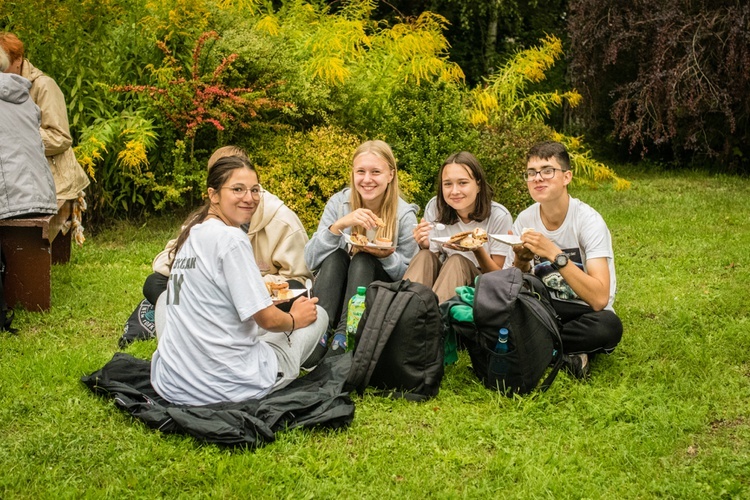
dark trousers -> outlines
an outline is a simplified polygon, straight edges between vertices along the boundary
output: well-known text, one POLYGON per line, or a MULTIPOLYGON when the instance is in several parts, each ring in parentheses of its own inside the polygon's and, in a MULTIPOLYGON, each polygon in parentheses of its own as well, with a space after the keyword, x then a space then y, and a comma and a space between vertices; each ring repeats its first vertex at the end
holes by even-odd
POLYGON ((318 305, 322 307, 329 315, 329 329, 339 333, 345 333, 348 302, 356 293, 359 286, 367 286, 374 281, 392 281, 383 268, 378 258, 364 252, 357 253, 352 258, 342 249, 338 249, 333 253, 325 258, 317 274, 313 288, 313 295, 319 299, 318 305))
POLYGON ((168 277, 158 273, 153 273, 148 276, 143 286, 143 295, 151 304, 155 305, 158 298, 167 288, 168 277))
POLYGON ((563 349, 566 354, 608 352, 612 352, 622 338, 623 327, 620 318, 613 312, 608 310, 594 311, 591 307, 579 304, 564 301, 552 300, 552 304, 563 323, 563 329, 561 335, 563 343, 563 349))

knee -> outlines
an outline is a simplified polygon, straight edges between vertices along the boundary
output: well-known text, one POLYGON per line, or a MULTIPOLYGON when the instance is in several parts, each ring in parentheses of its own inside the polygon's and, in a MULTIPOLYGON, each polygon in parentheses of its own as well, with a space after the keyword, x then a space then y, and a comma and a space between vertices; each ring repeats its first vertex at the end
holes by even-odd
POLYGON ((329 320, 329 316, 326 310, 320 306, 316 306, 317 313, 317 317, 314 323, 316 331, 319 330, 322 334, 327 328, 329 320))
POLYGON ((605 309, 604 311, 598 311, 594 313, 595 317, 595 321, 592 325, 591 338, 597 338, 596 343, 600 346, 600 350, 607 352, 612 352, 622 338, 622 322, 618 316, 611 311, 605 309))
POLYGON ((167 287, 168 277, 158 273, 153 273, 146 278, 146 279, 142 289, 144 297, 151 303, 155 305, 160 294, 165 291, 167 287))
POLYGON ((443 264, 442 269, 446 270, 461 269, 465 268, 468 265, 474 266, 474 264, 468 259, 462 255, 458 254, 453 254, 445 260, 443 264))
POLYGON ((623 331, 623 326, 619 317, 613 312, 609 310, 604 310, 599 313, 599 333, 603 341, 604 349, 606 351, 611 351, 618 345, 622 337, 623 331))
POLYGON ((323 260, 317 273, 316 278, 319 278, 320 276, 345 274, 349 266, 350 259, 348 255, 344 250, 339 248, 329 255, 323 260))
POLYGON ((357 272, 361 270, 368 269, 366 270, 372 269, 375 264, 378 263, 378 259, 372 255, 365 252, 359 252, 352 257, 349 265, 350 269, 350 272, 357 272))

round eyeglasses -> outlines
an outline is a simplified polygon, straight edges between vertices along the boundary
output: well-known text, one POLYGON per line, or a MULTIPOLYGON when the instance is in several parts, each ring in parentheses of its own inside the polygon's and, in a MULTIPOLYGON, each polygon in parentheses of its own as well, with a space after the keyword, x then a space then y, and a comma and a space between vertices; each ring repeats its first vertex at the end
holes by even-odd
POLYGON ((227 189, 231 191, 237 199, 243 199, 248 191, 252 198, 257 201, 261 199, 262 195, 265 191, 258 185, 252 186, 248 188, 243 185, 237 185, 239 186, 223 187, 220 189, 227 189))
POLYGON ((563 172, 567 170, 563 169, 547 167, 540 170, 529 169, 522 173, 523 179, 527 182, 533 182, 539 174, 543 180, 547 180, 552 179, 555 175, 555 171, 559 171, 563 172))

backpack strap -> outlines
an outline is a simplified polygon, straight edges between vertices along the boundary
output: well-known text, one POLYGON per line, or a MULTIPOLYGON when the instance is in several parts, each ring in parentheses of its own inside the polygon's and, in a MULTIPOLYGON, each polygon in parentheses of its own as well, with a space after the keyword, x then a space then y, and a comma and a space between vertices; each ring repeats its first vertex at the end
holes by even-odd
POLYGON ((551 371, 541 384, 538 389, 543 392, 547 390, 554 381, 563 364, 563 350, 560 332, 562 328, 562 321, 552 305, 548 291, 541 280, 532 274, 525 273, 523 276, 524 282, 528 289, 529 293, 536 297, 536 299, 541 304, 548 314, 543 316, 533 307, 528 309, 540 320, 548 324, 553 333, 553 344, 557 350, 557 357, 551 371))
POLYGON ((410 283, 408 279, 388 285, 384 284, 372 284, 371 287, 376 287, 376 294, 366 320, 355 350, 351 369, 346 384, 361 393, 368 385, 377 364, 379 358, 410 298, 405 294, 398 292, 407 288, 410 283))
POLYGON ((539 387, 539 390, 543 392, 547 390, 554 381, 559 371, 562 366, 563 362, 562 352, 558 349, 557 355, 557 359, 552 369, 548 375, 539 387))

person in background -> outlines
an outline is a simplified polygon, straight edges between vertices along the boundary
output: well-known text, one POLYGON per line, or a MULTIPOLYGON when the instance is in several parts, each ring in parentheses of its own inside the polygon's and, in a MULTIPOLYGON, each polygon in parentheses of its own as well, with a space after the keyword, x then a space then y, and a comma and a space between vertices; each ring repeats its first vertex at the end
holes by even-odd
POLYGON ((260 398, 289 384, 299 375, 302 362, 312 353, 326 329, 328 318, 326 312, 318 306, 316 298, 298 297, 287 314, 273 305, 246 233, 240 226, 249 223, 259 204, 262 192, 257 174, 249 162, 236 155, 217 160, 208 172, 206 205, 188 217, 174 246, 174 255, 165 299, 158 307, 164 307, 164 322, 151 363, 151 381, 154 388, 162 397, 175 404, 200 405, 224 402, 236 402, 260 398))
MULTIPOLYGON (((257 264, 265 281, 279 283, 284 281, 288 282, 290 288, 303 288, 306 280, 313 277, 305 262, 304 248, 308 240, 307 233, 298 216, 277 197, 267 191, 263 191, 262 197, 258 200, 258 204, 247 228, 247 232, 257 264)), ((155 304, 160 294, 165 290, 173 255, 172 251, 176 240, 170 240, 164 250, 156 256, 152 264, 153 272, 146 280, 143 290, 144 295, 151 304, 155 304)), ((242 149, 231 145, 218 148, 207 161, 209 170, 220 158, 235 156, 249 163, 248 157, 242 149)))
POLYGON ((29 90, 32 85, 28 80, 18 75, 4 72, 10 66, 10 59, 0 45, 0 194, 0 219, 17 218, 42 214, 56 214, 57 210, 54 181, 46 161, 39 127, 41 119, 39 109, 30 98, 29 90))
POLYGON ((81 214, 86 208, 84 191, 88 186, 90 181, 76 159, 72 149, 72 139, 69 127, 65 99, 62 92, 54 80, 32 65, 24 56, 24 45, 15 34, 0 31, 0 45, 9 55, 10 65, 5 71, 22 76, 31 82, 30 95, 33 101, 41 110, 41 122, 40 131, 48 164, 53 176, 58 200, 74 200, 73 212, 70 229, 79 245, 84 242, 81 214))
POLYGON ((330 346, 331 356, 346 351, 346 321, 348 301, 356 292, 358 286, 367 286, 374 281, 395 281, 402 278, 410 260, 418 249, 411 230, 416 222, 417 206, 406 202, 400 196, 396 160, 389 145, 381 140, 363 142, 354 152, 350 177, 350 186, 335 194, 328 200, 317 229, 305 248, 305 258, 309 268, 317 272, 313 292, 329 315, 329 335, 333 333, 332 343, 323 338, 313 357, 323 357, 330 346), (377 239, 388 247, 353 246, 349 243, 353 234, 364 236, 371 242, 377 239))
POLYGON ((422 220, 412 231, 421 251, 412 259, 404 277, 432 288, 441 303, 456 295, 456 287, 473 284, 476 277, 481 273, 502 268, 505 261, 507 250, 504 244, 491 239, 486 243, 473 250, 466 250, 453 245, 436 243, 433 238, 448 237, 461 232, 481 228, 489 234, 506 234, 512 225, 512 217, 506 208, 493 200, 493 192, 486 180, 486 176, 480 163, 474 155, 465 151, 450 155, 441 166, 438 176, 437 195, 428 202, 422 220))
POLYGON ((531 271, 544 282, 552 297, 552 304, 563 322, 562 339, 566 368, 577 378, 587 378, 590 370, 589 358, 593 353, 611 353, 622 339, 623 325, 613 308, 616 288, 614 256, 609 229, 600 214, 588 205, 569 195, 567 187, 573 177, 568 152, 561 143, 550 141, 534 145, 527 154, 527 170, 522 174, 535 203, 520 213, 514 223, 513 232, 521 237, 523 245, 513 246, 505 266, 515 266, 526 272, 531 271))

